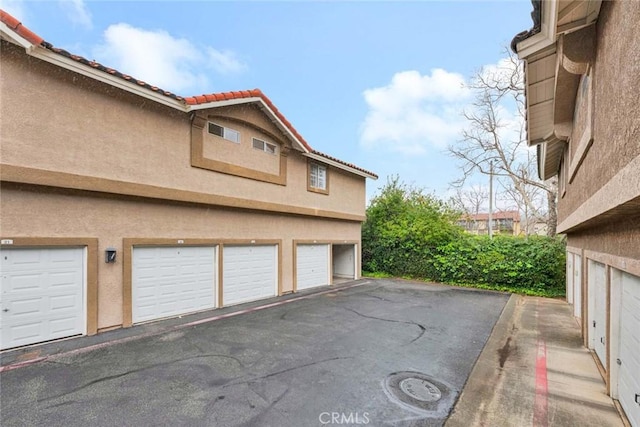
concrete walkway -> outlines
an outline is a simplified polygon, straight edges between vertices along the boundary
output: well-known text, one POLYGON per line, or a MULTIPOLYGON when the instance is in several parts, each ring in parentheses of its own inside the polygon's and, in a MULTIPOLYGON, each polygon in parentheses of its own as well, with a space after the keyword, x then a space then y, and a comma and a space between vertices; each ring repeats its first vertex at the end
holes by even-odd
POLYGON ((556 426, 623 426, 623 422, 605 388, 604 382, 589 351, 583 347, 578 324, 572 315, 570 307, 564 301, 513 295, 505 307, 503 313, 476 364, 450 417, 445 425, 449 427, 466 426, 533 426, 537 427, 556 426))

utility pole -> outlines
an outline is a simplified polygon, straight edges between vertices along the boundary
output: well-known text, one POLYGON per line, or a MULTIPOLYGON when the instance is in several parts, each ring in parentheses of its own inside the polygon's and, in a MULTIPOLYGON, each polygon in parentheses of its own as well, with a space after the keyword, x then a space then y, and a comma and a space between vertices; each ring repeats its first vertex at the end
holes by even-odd
POLYGON ((493 210, 493 160, 490 161, 489 188, 489 205, 488 226, 488 230, 489 238, 492 239, 493 235, 493 226, 492 222, 493 210))

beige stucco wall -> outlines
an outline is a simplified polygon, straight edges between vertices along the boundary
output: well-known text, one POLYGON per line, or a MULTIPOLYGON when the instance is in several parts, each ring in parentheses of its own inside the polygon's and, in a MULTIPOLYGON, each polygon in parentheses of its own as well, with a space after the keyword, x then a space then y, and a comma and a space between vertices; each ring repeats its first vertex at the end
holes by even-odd
POLYGON ((207 125, 203 130, 203 156, 210 159, 217 160, 233 164, 276 175, 280 174, 280 155, 282 143, 280 141, 268 136, 266 133, 242 123, 231 121, 222 117, 217 117, 210 120, 213 123, 238 131, 240 134, 240 142, 236 143, 215 135, 209 134, 207 125), (253 148, 253 137, 276 145, 276 152, 273 154, 253 148))
POLYGON ((329 167, 329 195, 307 191, 307 158, 291 148, 291 143, 263 112, 252 104, 197 111, 198 116, 241 131, 241 145, 210 136, 203 128, 204 157, 276 176, 286 168, 286 185, 245 178, 192 166, 192 124, 190 114, 170 108, 28 56, 22 49, 3 41, 0 80, 0 161, 10 180, 2 182, 0 213, 0 235, 9 238, 36 238, 35 242, 51 238, 93 238, 98 240, 97 305, 99 330, 123 325, 123 290, 127 280, 123 272, 122 253, 125 239, 195 239, 247 241, 258 240, 281 241, 281 292, 292 292, 294 284, 294 241, 360 242, 361 222, 365 212, 365 178, 329 167), (252 149, 253 136, 278 144, 278 156, 252 149), (120 255, 116 265, 103 262, 106 247, 115 247, 120 255), (280 160, 282 152, 288 152, 284 169, 280 160))
MULTIPOLYGON (((640 155, 640 98, 635 88, 640 87, 640 27, 640 2, 634 1, 603 2, 597 25, 597 37, 595 62, 591 73, 593 96, 593 143, 576 174, 572 183, 568 183, 565 196, 560 199, 558 205, 559 212, 558 216, 560 224, 589 199, 631 161, 640 155)), ((578 143, 586 126, 585 113, 587 102, 577 102, 576 121, 571 138, 571 152, 575 155, 578 143)))
MULTIPOLYGON (((191 167, 191 127, 189 115, 60 68, 26 55, 23 49, 2 42, 2 72, 0 76, 2 129, 1 162, 7 164, 145 184, 168 188, 338 212, 363 216, 365 209, 365 178, 330 168, 330 195, 323 195, 307 191, 307 159, 292 149, 287 158, 287 185, 283 186, 191 167)), ((228 115, 258 114, 256 109, 234 109, 228 115)), ((262 127, 273 126, 264 115, 254 119, 262 127)))
POLYGON ((71 194, 49 189, 5 183, 2 187, 0 213, 2 220, 0 232, 3 237, 90 237, 98 239, 98 328, 102 329, 122 325, 123 284, 122 251, 124 238, 222 239, 259 239, 282 240, 282 289, 285 293, 293 290, 293 240, 348 241, 360 241, 360 223, 289 215, 268 214, 201 206, 177 205, 139 200, 97 197, 87 194, 71 194), (105 264, 103 258, 106 247, 115 247, 118 251, 119 261, 115 264, 105 264))
POLYGON ((636 216, 619 221, 612 222, 590 229, 569 234, 566 245, 574 247, 601 253, 613 255, 625 258, 640 260, 640 216, 636 216))

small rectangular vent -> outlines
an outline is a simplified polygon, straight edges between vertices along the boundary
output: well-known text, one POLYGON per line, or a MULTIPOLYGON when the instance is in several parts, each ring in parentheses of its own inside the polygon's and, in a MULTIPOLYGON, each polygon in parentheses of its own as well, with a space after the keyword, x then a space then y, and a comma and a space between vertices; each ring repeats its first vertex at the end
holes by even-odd
POLYGON ((240 132, 233 129, 229 128, 210 122, 208 124, 208 131, 210 134, 218 136, 235 143, 240 143, 240 132))
POLYGON ((276 154, 276 145, 256 138, 253 138, 252 143, 254 149, 257 149, 265 152, 271 154, 276 154))

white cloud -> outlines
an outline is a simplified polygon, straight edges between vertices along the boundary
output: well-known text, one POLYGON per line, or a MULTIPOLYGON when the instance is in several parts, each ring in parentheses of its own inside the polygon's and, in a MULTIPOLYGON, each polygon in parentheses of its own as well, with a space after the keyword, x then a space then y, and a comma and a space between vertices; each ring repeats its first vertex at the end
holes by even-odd
POLYGON ((234 53, 229 51, 219 51, 209 46, 196 46, 186 39, 174 37, 164 30, 145 30, 123 23, 110 25, 104 33, 104 42, 93 50, 93 54, 101 62, 153 85, 179 93, 204 87, 208 84, 207 71, 214 71, 220 73, 237 73, 246 69, 246 65, 238 59, 234 53))
POLYGON ((208 65, 221 74, 236 73, 246 70, 246 65, 238 59, 236 54, 233 52, 228 50, 222 51, 209 47, 206 50, 208 61, 208 65))
POLYGON ((20 21, 24 23, 26 16, 26 12, 24 2, 21 0, 2 0, 0 3, 2 9, 20 21))
POLYGON ((91 29, 93 27, 92 16, 86 5, 83 0, 61 0, 60 3, 61 7, 66 10, 68 19, 73 23, 81 26, 87 29, 91 29))
POLYGON ((428 147, 444 148, 459 137, 460 131, 465 124, 461 112, 470 95, 470 90, 466 88, 463 76, 440 69, 433 69, 430 75, 422 75, 417 71, 404 71, 395 74, 387 86, 364 90, 364 97, 369 109, 361 128, 361 144, 368 148, 386 146, 389 150, 412 155, 421 154, 427 151, 428 147))

